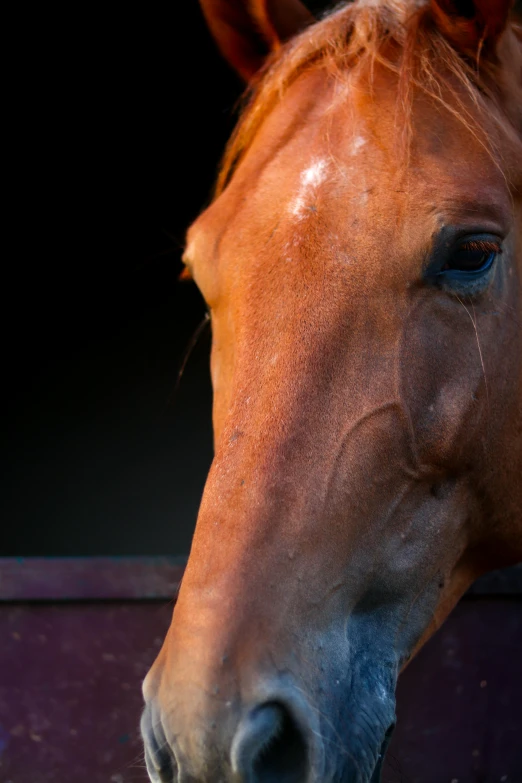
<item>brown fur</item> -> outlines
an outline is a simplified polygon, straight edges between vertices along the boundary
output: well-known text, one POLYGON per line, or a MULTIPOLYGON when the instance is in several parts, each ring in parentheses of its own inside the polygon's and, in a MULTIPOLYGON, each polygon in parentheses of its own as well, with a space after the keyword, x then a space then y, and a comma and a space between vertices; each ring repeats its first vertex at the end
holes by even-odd
MULTIPOLYGON (((435 24, 433 8, 428 4, 412 9, 409 3, 382 2, 377 4, 349 3, 297 37, 276 51, 247 93, 245 109, 226 150, 216 187, 216 196, 222 191, 237 165, 248 150, 261 124, 276 104, 281 101, 290 85, 303 73, 319 67, 338 79, 355 69, 366 72, 370 79, 377 62, 397 75, 397 95, 401 132, 409 139, 411 135, 412 96, 418 88, 458 118, 472 134, 499 151, 497 145, 486 129, 490 123, 485 121, 494 109, 496 124, 502 135, 512 137, 514 128, 519 134, 522 127, 522 84, 517 75, 522 67, 520 47, 510 45, 516 61, 504 64, 496 58, 489 60, 480 59, 481 47, 464 58, 435 24), (462 91, 469 100, 463 101, 462 91)), ((512 21, 509 33, 519 41, 522 36, 522 26, 512 21)))
MULTIPOLYGON (((189 230, 186 261, 211 310, 215 456, 204 491, 190 557, 166 641, 143 685, 147 706, 143 721, 149 769, 162 769, 163 780, 235 783, 279 780, 293 742, 293 766, 282 779, 296 783, 375 783, 394 716, 394 690, 399 671, 438 627, 472 581, 484 571, 522 560, 522 151, 520 31, 492 0, 477 0, 475 18, 458 16, 458 3, 360 2, 340 9, 279 48, 259 80, 226 155, 215 200, 189 230), (428 275, 466 249, 500 253, 483 287, 454 287, 428 275)), ((242 0, 227 0, 234 10, 246 10, 242 0)), ((241 49, 241 69, 251 68, 241 49)))

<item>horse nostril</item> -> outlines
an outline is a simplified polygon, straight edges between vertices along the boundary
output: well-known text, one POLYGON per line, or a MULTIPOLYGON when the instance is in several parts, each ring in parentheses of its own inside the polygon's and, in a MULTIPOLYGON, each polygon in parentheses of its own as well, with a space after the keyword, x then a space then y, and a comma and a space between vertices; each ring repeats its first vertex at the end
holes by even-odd
POLYGON ((153 756, 149 748, 145 747, 145 758, 146 766, 150 779, 154 783, 175 783, 177 776, 175 762, 164 753, 160 754, 156 752, 153 756))
POLYGON ((307 779, 308 763, 308 751, 306 742, 300 729, 285 707, 275 702, 259 706, 243 719, 234 738, 231 754, 232 767, 241 783, 300 783, 307 779))
POLYGON ((151 712, 150 708, 146 708, 142 716, 141 725, 141 730, 144 741, 145 749, 145 759, 147 771, 150 779, 154 783, 174 783, 177 779, 177 765, 172 751, 167 741, 160 720, 153 724, 151 712))

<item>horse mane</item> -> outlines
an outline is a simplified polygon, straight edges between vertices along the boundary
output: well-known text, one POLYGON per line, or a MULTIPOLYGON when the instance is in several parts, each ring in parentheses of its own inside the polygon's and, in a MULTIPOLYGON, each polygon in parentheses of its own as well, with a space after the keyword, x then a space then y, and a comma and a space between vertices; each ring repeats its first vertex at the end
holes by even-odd
POLYGON ((338 79, 356 71, 372 80, 375 66, 382 66, 395 74, 397 82, 397 101, 400 112, 399 136, 408 149, 412 133, 413 89, 419 89, 459 120, 488 151, 499 166, 501 158, 491 131, 491 119, 503 135, 520 140, 522 132, 522 91, 520 82, 522 26, 513 21, 507 27, 512 32, 509 70, 499 58, 482 56, 481 46, 476 52, 459 53, 437 27, 427 0, 360 0, 353 3, 344 3, 283 46, 272 55, 246 94, 238 123, 225 151, 216 186, 216 197, 224 190, 237 166, 250 146, 262 122, 299 76, 314 69, 321 68, 338 79))

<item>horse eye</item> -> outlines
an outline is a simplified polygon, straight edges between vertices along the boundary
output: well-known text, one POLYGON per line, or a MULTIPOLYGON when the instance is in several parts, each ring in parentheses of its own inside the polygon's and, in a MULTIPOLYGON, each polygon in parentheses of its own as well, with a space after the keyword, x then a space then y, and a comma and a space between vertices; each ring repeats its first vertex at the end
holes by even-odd
POLYGON ((441 283, 445 283, 452 287, 458 286, 463 287, 473 286, 475 290, 480 282, 489 279, 487 273, 491 270, 498 255, 502 252, 499 242, 491 238, 481 237, 467 240, 455 248, 447 258, 443 266, 439 268, 436 277, 441 283))
POLYGON ((457 271, 474 273, 488 270, 501 250, 498 244, 490 242, 478 241, 473 241, 467 243, 456 250, 443 268, 443 272, 452 270, 457 271))

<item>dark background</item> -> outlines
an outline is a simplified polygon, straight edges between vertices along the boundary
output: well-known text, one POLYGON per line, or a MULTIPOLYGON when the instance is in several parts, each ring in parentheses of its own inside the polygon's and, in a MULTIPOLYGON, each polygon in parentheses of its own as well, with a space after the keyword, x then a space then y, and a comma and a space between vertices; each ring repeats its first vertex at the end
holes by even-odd
MULTIPOLYGON (((219 54, 207 30, 197 0, 185 2, 106 8, 86 5, 57 10, 19 7, 19 17, 6 20, 8 63, 3 103, 4 159, 6 166, 1 298, 3 421, 1 444, 0 556, 187 553, 212 449, 208 328, 193 352, 176 394, 176 379, 184 351, 206 310, 194 284, 178 284, 185 230, 209 200, 221 153, 235 122, 235 108, 244 87, 219 54)), ((316 0, 306 3, 316 12, 329 4, 316 0)))
POLYGON ((2 295, 3 415, 0 555, 170 554, 187 552, 206 473, 212 457, 211 396, 208 368, 209 336, 205 334, 189 360, 177 393, 173 394, 182 355, 205 310, 194 284, 178 284, 185 230, 208 201, 221 153, 234 121, 233 109, 244 87, 217 52, 204 23, 197 0, 180 3, 106 9, 74 8, 69 18, 44 11, 24 23, 11 64, 7 156, 9 167, 7 230, 12 239, 4 255, 2 295))
MULTIPOLYGON (((208 328, 193 352, 176 394, 176 380, 183 354, 206 309, 194 284, 178 284, 185 231, 209 200, 223 149, 233 128, 243 85, 221 57, 206 27, 198 0, 116 8, 83 5, 68 9, 19 8, 19 18, 9 19, 9 68, 3 108, 8 139, 3 149, 8 171, 1 295, 3 418, 0 499, 0 556, 187 553, 204 482, 212 456, 208 328)), ((327 3, 307 3, 316 10, 327 3)))

